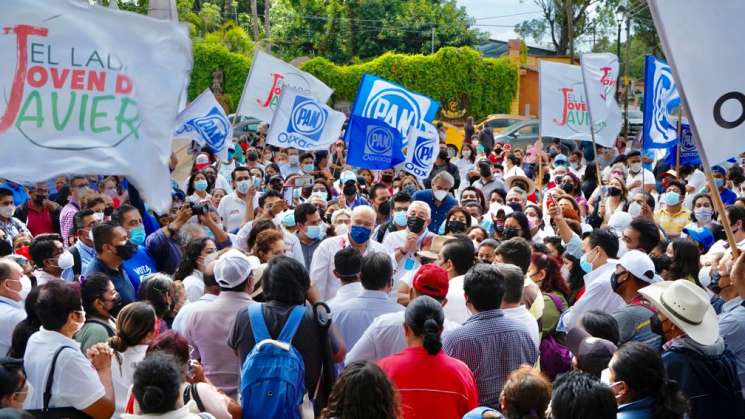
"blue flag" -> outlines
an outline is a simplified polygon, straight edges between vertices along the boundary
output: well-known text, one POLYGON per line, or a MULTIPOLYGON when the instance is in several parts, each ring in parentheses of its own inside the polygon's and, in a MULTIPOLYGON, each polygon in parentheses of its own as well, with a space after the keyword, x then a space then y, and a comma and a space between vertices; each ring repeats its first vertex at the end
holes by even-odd
MULTIPOLYGON (((410 127, 418 128, 421 132, 425 130, 424 123, 432 121, 436 115, 440 105, 437 101, 407 89, 399 85, 369 74, 363 74, 352 109, 351 115, 383 121, 398 131, 403 139, 402 144, 406 145, 410 127)), ((345 139, 349 145, 350 136, 348 130, 345 139)))
POLYGON ((642 136, 643 136, 643 148, 666 148, 674 146, 677 142, 677 118, 674 118, 677 108, 682 105, 680 99, 670 66, 648 54, 645 58, 645 88, 643 110, 644 115, 642 136))
MULTIPOLYGON (((693 134, 689 124, 684 123, 682 127, 682 138, 680 158, 680 165, 685 166, 689 165, 693 166, 697 166, 701 165, 700 157, 693 138, 693 134)), ((676 164, 676 158, 677 148, 679 145, 676 141, 674 146, 669 148, 667 154, 664 158, 664 163, 674 168, 676 164)))
POLYGON ((346 133, 348 151, 347 163, 354 167, 382 170, 393 167, 404 161, 402 140, 403 138, 400 132, 383 121, 360 116, 351 115, 346 133))

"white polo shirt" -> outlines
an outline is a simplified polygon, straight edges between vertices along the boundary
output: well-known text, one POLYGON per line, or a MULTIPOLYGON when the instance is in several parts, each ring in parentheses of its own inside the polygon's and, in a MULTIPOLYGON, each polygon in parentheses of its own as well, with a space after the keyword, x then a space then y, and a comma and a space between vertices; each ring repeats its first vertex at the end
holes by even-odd
MULTIPOLYGON (((408 228, 387 234, 382 243, 388 253, 393 256, 394 264, 394 284, 391 292, 394 298, 399 288, 400 281, 407 273, 416 272, 421 265, 413 252, 406 254, 397 264, 395 261, 395 250, 405 245, 407 236, 409 233, 408 228)), ((426 227, 417 240, 417 250, 421 250, 422 245, 427 238, 433 235, 426 227)))
MULTIPOLYGON (((362 360, 375 361, 404 350, 407 346, 403 328, 405 317, 405 311, 399 311, 378 316, 366 330, 356 343, 347 354, 345 360, 345 364, 362 360)), ((443 326, 443 337, 449 332, 461 326, 460 325, 445 318, 443 326)))
POLYGON ((227 232, 232 232, 238 229, 242 226, 246 211, 246 205, 244 200, 238 197, 236 193, 234 192, 223 197, 217 209, 217 213, 222 218, 223 224, 227 232))
POLYGON ((12 341, 12 334, 17 324, 21 321, 26 318, 26 313, 22 304, 6 297, 0 296, 0 356, 5 356, 10 348, 12 341))
POLYGON ((57 332, 45 330, 43 327, 29 338, 24 358, 24 367, 29 385, 29 392, 24 404, 24 409, 41 409, 43 405, 43 396, 53 357, 57 349, 63 346, 68 346, 73 349, 63 349, 58 358, 53 379, 52 392, 49 407, 73 407, 79 411, 89 407, 98 400, 105 396, 105 390, 94 367, 81 351, 79 343, 57 332))
POLYGON ((464 290, 463 286, 465 274, 451 278, 449 282, 449 287, 447 297, 447 303, 443 308, 445 318, 458 324, 463 324, 471 315, 466 306, 464 290))
MULTIPOLYGON (((632 174, 629 170, 626 181, 627 185, 636 181, 640 181, 644 185, 655 185, 656 181, 654 174, 650 171, 642 168, 637 174, 632 174)), ((630 189, 628 194, 629 198, 630 198, 635 194, 639 193, 643 191, 641 186, 630 189)))
MULTIPOLYGON (((319 291, 321 301, 327 301, 334 297, 337 291, 341 286, 341 282, 333 273, 335 267, 334 262, 334 256, 340 250, 350 245, 350 239, 347 233, 344 235, 336 236, 325 239, 317 248, 312 261, 310 271, 311 284, 319 291)), ((382 252, 388 254, 386 248, 381 244, 371 239, 368 242, 363 256, 376 252, 382 252)), ((395 259, 392 263, 395 270, 395 259)))

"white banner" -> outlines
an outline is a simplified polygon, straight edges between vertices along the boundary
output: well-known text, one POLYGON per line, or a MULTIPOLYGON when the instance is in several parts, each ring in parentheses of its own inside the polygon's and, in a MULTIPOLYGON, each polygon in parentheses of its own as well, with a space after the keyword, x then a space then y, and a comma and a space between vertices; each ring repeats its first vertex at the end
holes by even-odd
POLYGON ((149 205, 157 211, 165 211, 170 207, 171 187, 168 165, 174 124, 178 111, 179 98, 192 67, 191 46, 187 28, 179 24, 72 0, 61 0, 41 3, 33 0, 3 0, 0 27, 6 29, 0 36, 0 85, 4 100, 0 101, 0 162, 2 177, 21 182, 38 182, 63 174, 124 174, 138 188, 149 205))
POLYGON ((202 147, 206 146, 223 161, 227 161, 227 143, 232 141, 232 125, 222 106, 216 99, 209 87, 203 92, 182 112, 178 115, 175 127, 174 138, 187 138, 197 143, 202 147))
POLYGON ((694 130, 694 138, 698 138, 706 159, 712 166, 745 151, 745 66, 745 57, 736 45, 739 39, 745 38, 745 26, 741 25, 745 13, 745 2, 738 0, 721 0, 714 3, 698 0, 675 1, 665 0, 650 0, 649 5, 668 60, 673 70, 678 89, 691 119, 694 130))
MULTIPOLYGON (((590 120, 581 70, 579 66, 557 63, 541 60, 539 73, 540 83, 540 129, 542 137, 550 137, 586 141, 592 141, 590 129, 590 120)), ((612 135, 606 135, 598 120, 595 125, 601 129, 595 131, 597 144, 609 147, 614 144, 615 135, 610 142, 606 142, 612 135)))
POLYGON ((404 169, 410 173, 414 174, 418 179, 426 179, 429 175, 434 165, 434 163, 439 151, 439 135, 437 129, 430 123, 424 122, 425 131, 421 131, 415 127, 411 127, 409 132, 407 156, 404 165, 404 169))
POLYGON ((252 62, 250 70, 236 113, 238 115, 251 116, 266 122, 271 122, 275 111, 279 104, 280 97, 284 87, 292 87, 298 89, 303 94, 314 98, 325 104, 334 91, 312 75, 302 71, 293 66, 262 51, 257 49, 252 62))
POLYGON ((588 106, 592 123, 595 128, 595 139, 598 144, 612 146, 621 130, 623 123, 621 111, 615 99, 616 88, 619 75, 619 59, 612 53, 589 53, 581 55, 581 66, 588 106))
POLYGON ((326 150, 340 137, 341 131, 346 118, 344 113, 336 111, 314 98, 305 96, 298 90, 285 86, 267 134, 267 144, 285 148, 291 147, 303 150, 326 150))

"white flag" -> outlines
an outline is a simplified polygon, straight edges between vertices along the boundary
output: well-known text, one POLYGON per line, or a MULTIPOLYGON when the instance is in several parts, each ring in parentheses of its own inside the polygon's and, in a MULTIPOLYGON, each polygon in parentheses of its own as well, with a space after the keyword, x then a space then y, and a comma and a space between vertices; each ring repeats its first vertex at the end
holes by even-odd
POLYGON ((407 155, 404 165, 404 169, 413 174, 420 179, 424 179, 428 177, 432 169, 439 150, 438 146, 439 142, 439 135, 437 129, 431 124, 427 122, 423 122, 425 128, 423 132, 413 126, 409 130, 407 155))
POLYGON ((293 66, 262 51, 257 49, 253 59, 247 81, 246 81, 236 113, 238 115, 251 116, 266 122, 272 121, 274 112, 277 108, 284 87, 294 87, 304 95, 314 98, 325 104, 334 91, 312 75, 302 71, 293 66))
POLYGON ((174 138, 188 138, 203 147, 206 146, 223 161, 227 161, 227 143, 232 141, 232 125, 222 106, 216 99, 209 87, 197 97, 177 118, 174 138))
POLYGON ((616 87, 619 74, 619 64, 618 57, 610 53, 588 53, 581 56, 581 66, 587 101, 592 123, 595 128, 595 135, 597 144, 612 146, 621 130, 623 122, 621 111, 615 99, 616 87))
POLYGON ((311 97, 305 96, 298 90, 290 87, 285 87, 281 96, 267 135, 267 144, 285 148, 291 147, 303 150, 316 150, 327 149, 339 138, 346 118, 344 113, 336 111, 317 100, 311 97))
MULTIPOLYGON (((585 141, 592 141, 590 130, 590 120, 581 70, 579 66, 544 61, 540 61, 540 130, 542 136, 585 141)), ((596 140, 599 145, 611 147, 615 141, 615 135, 606 134, 607 127, 602 127, 596 122, 596 140)))
POLYGON ((720 0, 713 3, 700 0, 650 0, 649 5, 669 63, 672 67, 679 92, 685 104, 698 138, 703 148, 702 153, 712 166, 745 151, 745 61, 745 56, 736 44, 745 36, 745 27, 742 23, 745 13, 745 3, 741 0, 720 0))
POLYGON ((125 175, 139 189, 147 203, 157 211, 166 211, 170 207, 171 187, 168 165, 179 97, 192 67, 191 46, 186 27, 175 23, 71 0, 45 2, 42 8, 36 0, 3 0, 0 27, 7 28, 0 38, 0 90, 6 100, 0 101, 0 165, 3 177, 20 182, 38 182, 63 174, 125 175))

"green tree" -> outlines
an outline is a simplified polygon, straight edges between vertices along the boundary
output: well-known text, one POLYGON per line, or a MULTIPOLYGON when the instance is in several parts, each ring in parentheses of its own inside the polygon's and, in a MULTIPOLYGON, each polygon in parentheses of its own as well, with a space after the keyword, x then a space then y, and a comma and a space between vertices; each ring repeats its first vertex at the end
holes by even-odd
POLYGON ((205 33, 214 30, 218 28, 222 21, 221 9, 218 5, 208 2, 206 2, 201 4, 201 9, 199 12, 199 16, 202 21, 202 28, 205 33))

